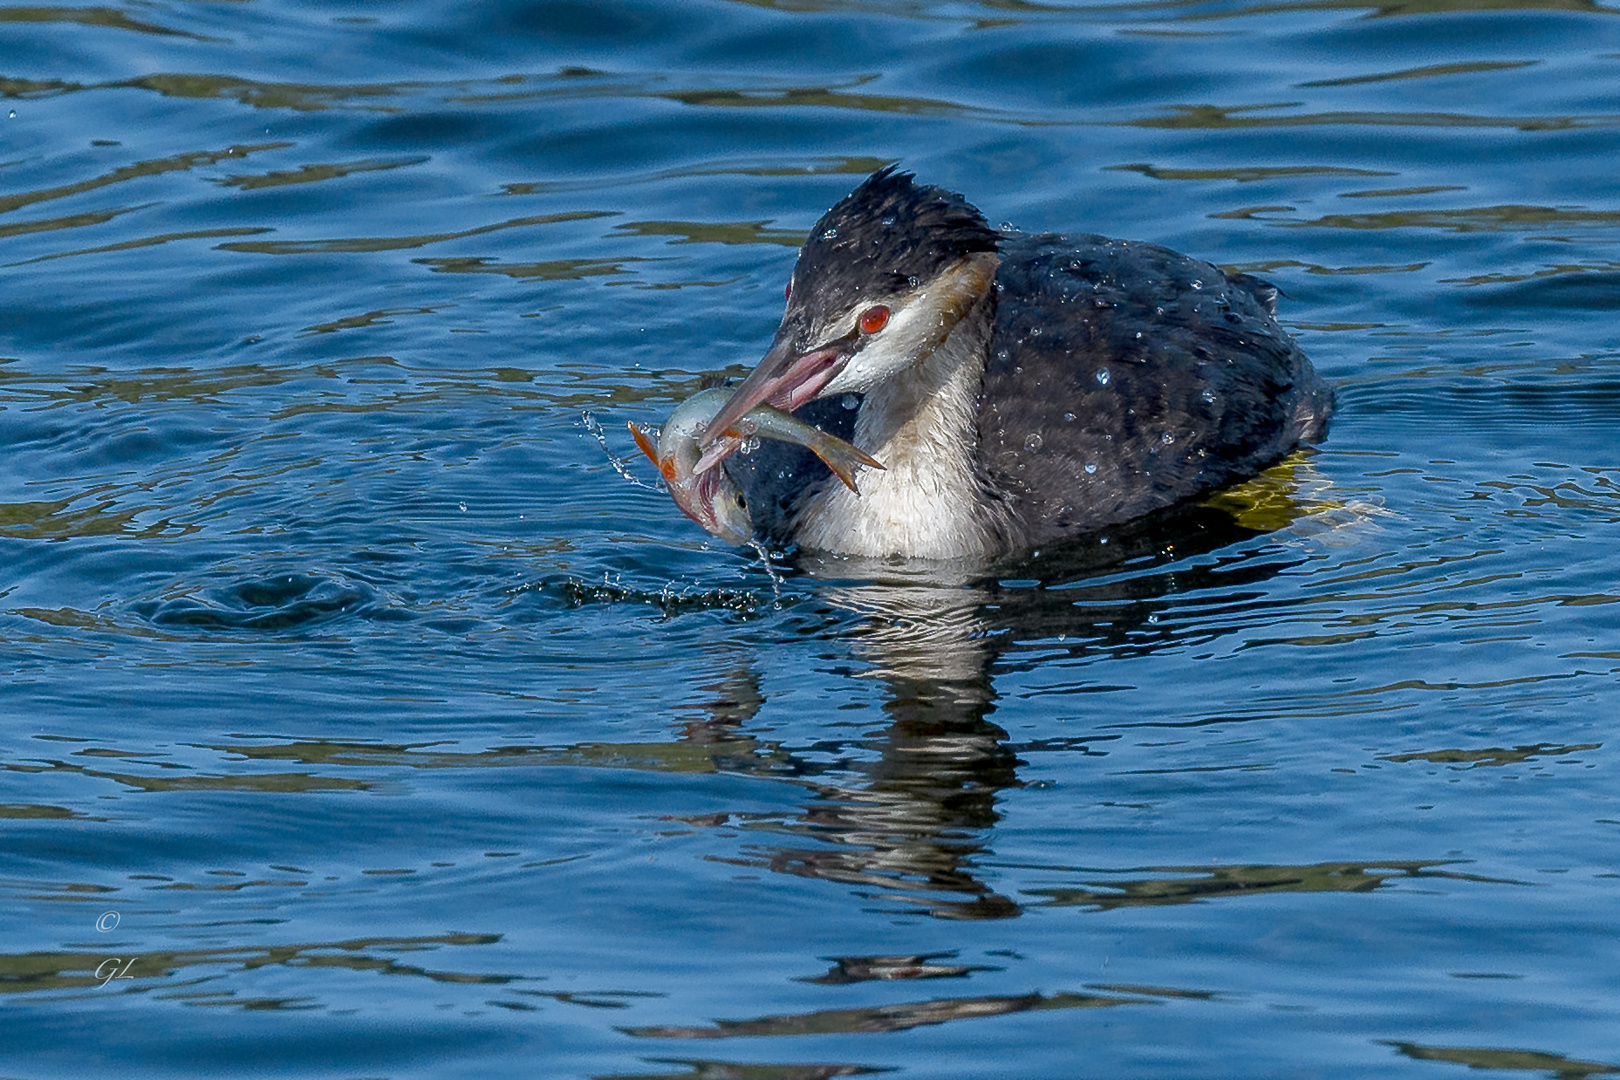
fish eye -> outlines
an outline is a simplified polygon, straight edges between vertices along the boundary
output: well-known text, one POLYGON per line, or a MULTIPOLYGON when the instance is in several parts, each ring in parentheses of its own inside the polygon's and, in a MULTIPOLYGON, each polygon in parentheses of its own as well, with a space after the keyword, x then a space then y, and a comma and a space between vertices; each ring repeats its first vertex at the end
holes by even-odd
POLYGON ((861 332, 868 335, 875 334, 883 329, 889 320, 890 314, 889 307, 882 305, 876 305, 864 311, 858 319, 858 325, 861 332))
POLYGON ((746 500, 743 494, 739 492, 739 493, 735 495, 735 502, 738 507, 745 510, 747 506, 746 500))

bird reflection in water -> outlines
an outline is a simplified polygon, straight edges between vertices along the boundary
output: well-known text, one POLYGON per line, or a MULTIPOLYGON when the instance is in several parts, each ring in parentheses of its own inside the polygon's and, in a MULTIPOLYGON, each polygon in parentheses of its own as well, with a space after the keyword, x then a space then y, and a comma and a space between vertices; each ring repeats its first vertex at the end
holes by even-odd
MULTIPOLYGON (((751 844, 732 863, 854 885, 869 897, 946 919, 991 919, 1018 916, 1023 905, 988 882, 979 868, 999 819, 997 793, 1020 785, 1018 747, 992 719, 997 699, 994 676, 1007 651, 1035 640, 1079 656, 1131 640, 1136 651, 1152 651, 1209 628, 1151 625, 1173 594, 1188 589, 1245 589, 1302 561, 1297 549, 1254 546, 1210 560, 1208 553, 1262 533, 1241 523, 1231 507, 1193 507, 997 567, 852 560, 800 552, 792 564, 799 573, 825 581, 817 597, 862 618, 858 628, 837 631, 862 666, 853 676, 882 684, 886 724, 853 745, 828 743, 759 756, 742 749, 759 745, 742 734, 765 704, 758 664, 749 657, 708 687, 707 717, 685 723, 686 741, 738 745, 737 769, 796 779, 814 794, 797 816, 746 820, 752 837, 771 830, 796 838, 780 845, 751 844), (835 765, 825 761, 829 746, 841 752, 835 765)), ((1275 506, 1275 482, 1263 492, 1275 506)))

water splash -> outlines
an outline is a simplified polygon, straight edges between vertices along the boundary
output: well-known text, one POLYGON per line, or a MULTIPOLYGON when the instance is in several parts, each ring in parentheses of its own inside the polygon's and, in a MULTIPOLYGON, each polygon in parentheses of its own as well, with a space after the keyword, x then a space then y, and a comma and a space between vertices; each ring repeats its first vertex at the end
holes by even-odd
POLYGON ((608 443, 602 426, 591 411, 582 411, 581 416, 581 423, 596 439, 609 463, 620 476, 634 485, 642 488, 667 494, 668 489, 661 480, 649 485, 634 474, 628 461, 615 455, 608 443))
POLYGON ((781 587, 785 583, 785 579, 779 570, 772 564, 770 551, 761 543, 757 540, 750 540, 746 545, 756 553, 762 566, 770 579, 773 593, 773 606, 777 608, 781 607, 781 587))

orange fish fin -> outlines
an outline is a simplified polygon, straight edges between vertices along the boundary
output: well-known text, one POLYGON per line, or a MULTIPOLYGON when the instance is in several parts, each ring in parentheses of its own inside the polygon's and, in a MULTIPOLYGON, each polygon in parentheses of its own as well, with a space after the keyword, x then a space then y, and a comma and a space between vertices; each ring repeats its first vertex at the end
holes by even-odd
POLYGON ((655 442, 645 430, 632 421, 627 424, 637 446, 656 467, 660 463, 655 442))

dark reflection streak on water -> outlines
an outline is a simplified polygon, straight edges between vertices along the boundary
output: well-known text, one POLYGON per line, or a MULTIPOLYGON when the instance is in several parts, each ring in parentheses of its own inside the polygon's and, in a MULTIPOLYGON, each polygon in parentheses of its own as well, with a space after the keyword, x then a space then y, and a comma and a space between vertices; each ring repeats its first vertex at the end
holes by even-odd
POLYGON ((38 804, 0 804, 0 819, 27 820, 72 820, 104 822, 110 819, 89 815, 66 807, 38 804))
MULTIPOLYGON (((1191 11, 1175 16, 1181 20, 1192 21, 1250 17, 1257 15, 1274 15, 1292 12, 1366 11, 1369 18, 1443 14, 1449 12, 1560 11, 1605 15, 1615 14, 1615 9, 1593 0, 1294 0, 1280 3, 1241 3, 1228 6, 1215 4, 1214 10, 1191 11)), ((1108 7, 1101 10, 1163 10, 1208 5, 1210 0, 1149 0, 1108 7)), ((1024 6, 1029 0, 980 0, 989 7, 1024 6)))
MULTIPOLYGON (((659 84, 674 81, 668 76, 638 74, 632 82, 615 84, 589 83, 578 80, 538 88, 459 96, 450 100, 463 102, 506 103, 540 98, 548 100, 608 96, 618 99, 640 97, 666 100, 693 107, 753 108, 762 107, 827 107, 894 114, 1011 120, 1010 114, 945 100, 847 92, 880 79, 880 74, 859 74, 820 85, 808 86, 773 77, 753 77, 746 89, 733 86, 692 86, 675 89, 657 89, 659 84)), ((609 75, 602 71, 590 75, 609 75)))
MULTIPOLYGON (((545 381, 515 380, 513 371, 503 368, 447 373, 439 369, 414 367, 392 357, 376 355, 325 360, 305 366, 250 364, 200 369, 178 368, 138 369, 116 378, 100 368, 60 375, 35 374, 19 368, 0 369, 0 388, 17 399, 49 409, 86 405, 103 406, 114 400, 131 406, 145 402, 181 400, 216 405, 250 390, 270 389, 307 379, 353 387, 382 368, 400 380, 419 383, 419 391, 393 393, 371 403, 346 403, 398 410, 407 404, 440 401, 448 393, 495 395, 538 406, 551 406, 577 414, 581 407, 677 401, 697 390, 704 377, 678 371, 643 370, 626 374, 621 384, 603 393, 593 372, 552 371, 545 381), (629 381, 638 377, 649 381, 638 387, 629 381), (570 388, 568 382, 578 382, 579 389, 570 388)), ((344 328, 341 322, 306 328, 312 332, 344 328)), ((385 313, 372 312, 354 318, 368 320, 385 313)), ((234 447, 222 453, 221 461, 233 456, 234 447)), ((286 415, 287 406, 269 416, 286 415)))
POLYGON ((55 218, 21 222, 0 225, 0 238, 100 225, 124 214, 152 207, 156 203, 147 203, 107 210, 87 212, 55 218))
POLYGON ((939 963, 941 959, 954 959, 958 953, 952 950, 940 953, 897 956, 854 956, 825 958, 833 961, 833 967, 822 975, 800 977, 797 981, 822 985, 844 985, 862 982, 966 977, 976 971, 997 971, 1005 969, 995 966, 939 963))
POLYGON ((1548 278, 1595 273, 1610 275, 1620 273, 1620 262, 1604 260, 1594 260, 1580 263, 1563 263, 1545 266, 1541 269, 1525 273, 1490 272, 1471 275, 1464 277, 1439 279, 1439 284, 1458 284, 1472 287, 1509 284, 1548 278))
POLYGON ((804 177, 830 175, 865 176, 889 163, 889 159, 870 157, 824 157, 802 164, 767 163, 751 158, 710 160, 700 165, 692 165, 624 175, 602 175, 589 181, 559 180, 502 184, 502 192, 517 196, 541 193, 560 193, 656 183, 676 179, 732 176, 765 177, 804 177))
POLYGON ((1564 757, 1581 751, 1601 749, 1602 743, 1564 745, 1542 743, 1530 745, 1521 745, 1510 749, 1498 747, 1479 749, 1452 749, 1380 756, 1378 760, 1400 763, 1419 761, 1438 764, 1458 764, 1470 769, 1484 767, 1501 767, 1522 763, 1542 757, 1564 757))
MULTIPOLYGON (((465 83, 404 83, 381 85, 317 85, 252 81, 225 76, 193 74, 156 74, 137 78, 104 83, 81 83, 58 80, 30 80, 0 77, 0 97, 34 99, 81 92, 126 89, 148 90, 166 97, 185 99, 208 98, 228 98, 251 107, 300 111, 324 111, 350 99, 366 100, 399 96, 413 90, 470 85, 465 83)), ((372 111, 399 112, 398 107, 373 103, 359 106, 372 111)))
POLYGON ((632 256, 615 259, 565 259, 513 264, 495 262, 487 257, 423 258, 411 260, 437 273, 476 274, 496 274, 519 280, 579 280, 591 277, 624 275, 635 273, 624 264, 657 261, 649 258, 632 256))
MULTIPOLYGON (((1348 698, 1377 698, 1405 690, 1453 692, 1459 690, 1475 690, 1533 686, 1549 682, 1558 682, 1595 677, 1607 677, 1612 672, 1577 670, 1526 675, 1508 679, 1472 682, 1460 681, 1435 682, 1418 679, 1405 680, 1379 687, 1341 691, 1337 696, 1348 698)), ((1317 701, 1327 698, 1331 695, 1317 695, 1317 701)))
POLYGON ((77 774, 93 779, 112 781, 136 790, 148 792, 189 791, 274 792, 281 793, 351 791, 371 790, 374 785, 358 779, 320 776, 306 773, 240 773, 209 775, 153 776, 95 770, 77 764, 56 760, 46 760, 35 763, 0 763, 0 771, 23 773, 40 773, 51 772, 77 774))
MULTIPOLYGON (((1552 227, 1607 228, 1620 224, 1620 211, 1562 209, 1530 205, 1501 205, 1449 210, 1408 210, 1360 214, 1332 214, 1313 219, 1285 221, 1266 219, 1267 223, 1296 227, 1371 230, 1406 228, 1442 229, 1460 233, 1509 231, 1552 227)), ((1212 216, 1253 217, 1248 211, 1234 211, 1212 216)))
POLYGON ((708 737, 672 742, 626 743, 578 743, 566 746, 504 746, 477 752, 420 752, 433 744, 405 744, 395 745, 304 740, 267 745, 242 743, 208 744, 205 748, 251 760, 287 760, 303 764, 361 768, 394 767, 441 769, 540 767, 583 767, 637 769, 675 773, 713 773, 722 771, 761 776, 790 775, 812 771, 806 764, 795 764, 778 744, 760 741, 745 735, 711 733, 708 737))
POLYGON ((301 378, 316 377, 337 378, 351 368, 403 366, 389 357, 367 357, 349 361, 338 360, 307 367, 277 367, 258 363, 200 369, 166 367, 141 369, 113 374, 102 368, 80 369, 66 374, 33 374, 24 369, 10 369, 0 375, 0 382, 8 393, 27 394, 51 408, 81 404, 103 405, 112 400, 131 405, 149 401, 188 400, 209 404, 220 404, 221 394, 253 388, 272 387, 301 378), (22 384, 38 382, 45 385, 37 387, 22 384))
POLYGON ((198 151, 161 159, 148 160, 121 167, 103 175, 71 184, 0 198, 0 214, 38 203, 80 194, 127 181, 177 172, 183 172, 229 159, 246 157, 252 154, 293 147, 294 143, 284 141, 232 146, 220 151, 198 151))
POLYGON ((1303 82, 1296 84, 1299 88, 1323 88, 1452 75, 1481 73, 1517 69, 1541 63, 1538 59, 1518 61, 1483 61, 1437 64, 1382 73, 1303 82))
MULTIPOLYGON (((163 979, 164 990, 197 985, 220 976, 199 975, 177 982, 172 980, 191 969, 224 966, 239 972, 274 966, 308 969, 336 969, 392 975, 410 975, 441 983, 487 985, 528 981, 531 976, 471 974, 436 971, 401 963, 392 957, 373 955, 373 951, 412 951, 435 950, 442 946, 491 945, 503 940, 500 934, 452 933, 442 935, 398 938, 379 937, 327 942, 311 942, 271 946, 147 952, 138 953, 130 970, 139 980, 120 992, 145 993, 157 989, 148 979, 163 979)), ((109 955, 105 952, 59 952, 0 955, 0 993, 31 993, 101 987, 104 978, 93 974, 109 955)))
POLYGON ((915 0, 725 0, 725 2, 789 14, 829 14, 877 12, 892 18, 930 19, 954 22, 961 22, 955 15, 937 15, 933 13, 936 5, 915 0))
MULTIPOLYGON (((73 537, 124 535, 148 538, 169 535, 180 535, 194 530, 166 519, 144 526, 137 525, 136 518, 159 508, 152 505, 140 505, 114 510, 115 502, 103 499, 95 505, 76 510, 69 509, 72 504, 86 498, 101 498, 102 492, 89 492, 77 499, 0 505, 0 536, 23 539, 65 539, 73 537)), ((28 610, 20 610, 19 614, 29 614, 28 610)))
POLYGON ((1423 861, 1338 862, 1295 866, 1253 865, 1218 867, 1145 867, 1149 872, 1178 875, 1121 881, 1092 881, 1079 886, 1026 889, 1025 894, 1047 898, 1041 906, 1064 907, 1080 906, 1097 910, 1203 902, 1210 899, 1275 893, 1368 892, 1378 890, 1393 880, 1418 879, 1445 879, 1477 883, 1527 886, 1531 883, 1435 869, 1454 864, 1455 860, 1423 861))
MULTIPOLYGON (((491 82, 464 80, 376 85, 330 85, 260 83, 212 75, 170 74, 98 84, 0 79, 0 97, 33 98, 88 91, 131 88, 151 90, 170 97, 193 98, 226 97, 254 107, 318 111, 358 98, 363 108, 397 113, 402 108, 371 103, 372 99, 433 91, 449 104, 520 104, 525 102, 641 98, 665 100, 692 107, 754 108, 759 107, 826 107, 893 114, 971 118, 1019 122, 1013 114, 945 100, 847 92, 878 79, 876 74, 855 75, 836 82, 808 86, 770 77, 754 76, 746 86, 694 86, 659 90, 659 84, 672 81, 669 76, 636 74, 633 81, 602 82, 605 78, 626 79, 621 73, 565 70, 552 75, 514 76, 497 82, 541 85, 474 93, 491 82)), ((856 171, 852 165, 838 171, 856 171)))
POLYGON ((181 37, 200 42, 224 43, 224 39, 208 37, 136 20, 115 9, 103 7, 41 7, 0 7, 0 23, 45 23, 56 22, 75 23, 90 27, 123 30, 163 37, 181 37))
POLYGON ((218 245, 218 249, 263 254, 364 253, 412 249, 446 241, 487 234, 503 230, 614 216, 619 211, 581 210, 517 218, 453 232, 400 237, 384 237, 317 240, 240 242, 218 245))
POLYGON ((646 1038, 709 1039, 744 1037, 809 1035, 839 1033, 878 1033, 903 1031, 918 1027, 1032 1011, 1153 1004, 1152 999, 1067 993, 945 999, 888 1005, 770 1016, 747 1020, 718 1020, 710 1027, 688 1027, 672 1026, 620 1028, 627 1035, 646 1038))
POLYGON ((423 306, 411 308, 407 307, 376 309, 358 315, 346 317, 302 328, 301 334, 324 334, 379 325, 392 325, 393 319, 406 315, 430 315, 455 305, 445 305, 441 308, 423 306))
POLYGON ((75 256, 99 254, 163 245, 174 241, 256 235, 274 231, 271 227, 221 227, 223 228, 196 230, 162 234, 94 247, 47 254, 3 265, 8 268, 75 256))
POLYGON ((512 994, 545 998, 561 1003, 593 1009, 622 1009, 630 1007, 631 1001, 626 999, 648 998, 653 999, 666 997, 662 992, 635 990, 573 991, 546 991, 530 989, 513 989, 512 994))
MULTIPOLYGON (((1547 11, 1610 15, 1616 10, 1593 0, 1295 0, 1291 2, 1215 4, 1207 0, 1136 0, 1126 3, 1101 5, 1082 3, 1072 5, 1039 3, 1034 0, 978 0, 981 7, 1032 16, 1102 16, 1116 18, 1125 12, 1164 12, 1173 20, 1190 22, 1235 19, 1300 12, 1362 11, 1369 18, 1433 15, 1455 12, 1547 11)), ((751 3, 756 0, 732 0, 751 3)))
POLYGON ((1385 1045, 1391 1046, 1409 1058, 1421 1061, 1437 1061, 1464 1065, 1474 1070, 1543 1072, 1556 1080, 1586 1080, 1590 1078, 1620 1074, 1620 1065, 1572 1059, 1560 1054, 1532 1050, 1473 1047, 1439 1047, 1407 1042, 1385 1041, 1385 1045))
MULTIPOLYGON (((761 89, 745 91, 728 89, 673 91, 648 95, 696 107, 746 108, 767 107, 799 108, 821 107, 883 113, 975 119, 1017 124, 1027 122, 1005 112, 939 100, 847 93, 842 86, 796 87, 778 90, 761 89)), ((863 76, 850 85, 863 85, 877 76, 863 76)))
MULTIPOLYGON (((1104 166, 1104 171, 1123 171, 1136 172, 1153 179, 1176 181, 1195 181, 1228 180, 1241 183, 1311 176, 1377 177, 1400 175, 1396 171, 1322 166, 1244 166, 1221 168, 1168 168, 1145 163, 1104 166)), ((1307 265, 1298 263, 1276 263, 1270 265, 1307 265)))
MULTIPOLYGON (((487 382, 456 380, 433 384, 412 392, 402 391, 351 402, 335 398, 346 389, 345 376, 322 364, 326 370, 281 370, 256 368, 237 379, 211 384, 200 379, 190 386, 187 379, 126 380, 113 397, 129 394, 128 402, 169 398, 208 400, 212 394, 230 394, 252 387, 274 387, 311 378, 337 383, 332 400, 302 402, 266 412, 259 417, 267 421, 281 421, 307 415, 336 414, 396 413, 441 406, 448 395, 473 394, 507 397, 515 404, 511 407, 525 411, 555 408, 571 411, 602 405, 600 394, 588 388, 569 393, 566 386, 543 387, 518 384, 494 374, 487 382)), ((65 391, 35 391, 27 387, 12 387, 24 401, 39 401, 40 411, 105 402, 105 396, 79 387, 65 391)), ((613 404, 622 405, 669 398, 665 385, 621 389, 613 404)), ((245 475, 252 480, 278 475, 295 466, 315 464, 318 459, 301 457, 294 462, 281 461, 262 471, 245 475)), ((219 451, 202 464, 211 468, 228 465, 242 453, 243 443, 219 451)), ((63 508, 83 498, 112 494, 120 485, 104 484, 60 502, 63 508)), ((291 439, 294 434, 272 430, 249 441, 291 439)), ((62 475, 56 481, 66 483, 80 478, 62 475)), ((604 594, 593 599, 628 599, 604 594)), ((390 358, 370 357, 363 360, 381 362, 390 358)), ((24 506, 56 505, 41 503, 24 506)))
POLYGON ((1187 105, 1172 106, 1170 114, 1112 122, 1124 126, 1150 128, 1207 130, 1277 128, 1309 126, 1375 126, 1469 128, 1505 128, 1523 131, 1560 131, 1620 127, 1620 114, 1587 114, 1578 116, 1498 117, 1457 113, 1434 113, 1345 111, 1269 116, 1241 115, 1260 111, 1293 107, 1293 103, 1266 103, 1243 106, 1187 105))
MULTIPOLYGON (((1432 264, 1428 261, 1400 265, 1374 264, 1343 266, 1328 266, 1295 260, 1272 259, 1230 264, 1222 268, 1228 272, 1263 274, 1286 268, 1297 268, 1311 274, 1327 276, 1366 275, 1383 275, 1395 273, 1414 273, 1425 269, 1432 264)), ((1328 327, 1296 325, 1302 329, 1333 329, 1328 327)), ((1368 325, 1355 329, 1372 329, 1368 325)))
POLYGON ((282 170, 259 174, 235 174, 215 180, 219 184, 244 190, 258 190, 331 180, 357 173, 383 171, 424 164, 432 159, 427 156, 414 156, 397 159, 364 159, 350 162, 304 165, 295 170, 282 170))
POLYGON ((614 1073, 595 1076, 592 1080, 830 1080, 837 1077, 880 1074, 897 1070, 892 1066, 866 1066, 855 1064, 772 1064, 729 1062, 710 1059, 649 1057, 640 1059, 650 1064, 684 1066, 690 1071, 675 1073, 614 1073))
POLYGON ((667 221, 625 222, 614 226, 614 231, 635 236, 670 237, 669 244, 716 243, 732 245, 768 244, 798 248, 805 238, 800 230, 768 228, 770 222, 761 220, 741 222, 691 222, 667 221))
MULTIPOLYGON (((36 98, 98 90, 133 88, 151 90, 168 97, 191 98, 225 97, 259 108, 319 111, 356 99, 365 102, 360 107, 377 111, 402 112, 401 106, 376 104, 373 99, 434 91, 448 104, 520 104, 525 102, 640 98, 665 100, 692 107, 754 108, 759 107, 826 107, 892 114, 973 118, 1020 123, 1012 114, 945 100, 847 92, 878 79, 876 74, 856 75, 836 82, 810 86, 769 77, 753 76, 746 86, 692 86, 676 89, 658 89, 670 76, 635 73, 633 81, 606 82, 602 79, 626 79, 624 74, 568 69, 542 76, 514 76, 494 82, 538 85, 474 93, 475 88, 490 85, 491 80, 401 83, 380 85, 323 85, 254 82, 215 75, 167 74, 99 84, 0 79, 0 97, 36 98)), ((850 164, 839 172, 858 171, 850 164)))
POLYGON ((1339 192, 1339 198, 1388 198, 1405 197, 1467 190, 1466 185, 1446 184, 1434 184, 1405 187, 1339 192))
MULTIPOLYGON (((1426 704, 1423 695, 1436 693, 1451 694, 1459 690, 1527 688, 1562 683, 1574 679, 1611 678, 1616 671, 1610 669, 1602 672, 1580 671, 1521 677, 1477 686, 1409 680, 1397 685, 1316 693, 1300 692, 1255 697, 1252 709, 1225 711, 1220 715, 1185 721, 1144 720, 1102 725, 1104 729, 1196 727, 1277 717, 1326 718, 1414 710, 1426 704)), ((1587 688, 1583 694, 1570 691, 1559 694, 1526 695, 1516 700, 1547 700, 1566 705, 1572 697, 1591 697, 1596 688, 1587 688)))

